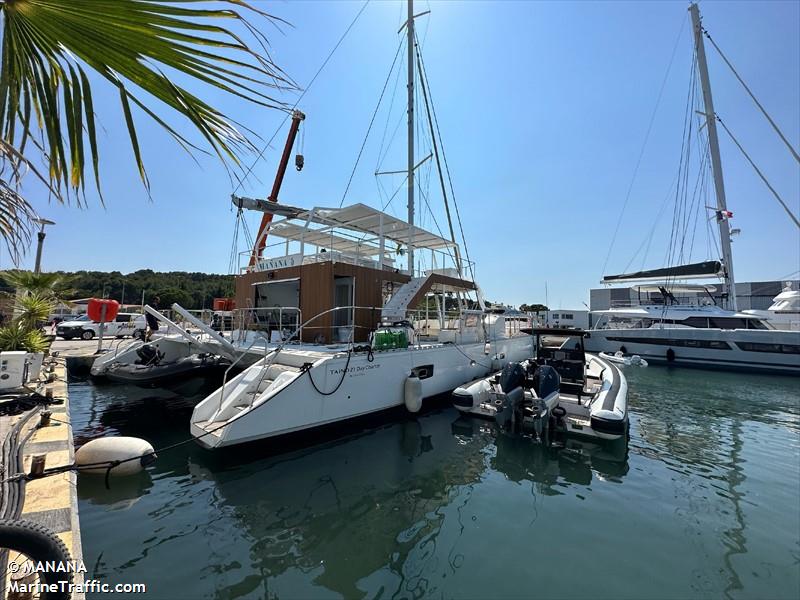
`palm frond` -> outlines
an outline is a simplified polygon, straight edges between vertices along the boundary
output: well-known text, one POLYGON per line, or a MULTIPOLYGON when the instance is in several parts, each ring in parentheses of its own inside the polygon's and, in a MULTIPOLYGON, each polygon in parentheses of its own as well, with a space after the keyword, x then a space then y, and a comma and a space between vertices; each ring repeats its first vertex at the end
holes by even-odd
POLYGON ((276 91, 295 88, 294 82, 270 59, 267 39, 246 16, 248 12, 278 27, 283 21, 242 0, 219 0, 225 8, 199 8, 200 4, 213 5, 205 0, 8 0, 0 3, 3 22, 2 57, 0 65, 0 133, 4 142, 20 150, 34 146, 49 166, 48 180, 58 199, 64 193, 81 198, 90 161, 96 187, 100 190, 99 159, 94 108, 87 70, 93 70, 117 88, 137 171, 145 186, 149 185, 132 109, 133 104, 172 135, 186 151, 198 148, 157 112, 155 107, 166 108, 183 116, 221 161, 238 165, 243 153, 252 149, 252 145, 233 120, 175 81, 190 80, 214 91, 233 95, 269 108, 286 108, 274 95, 276 91), (221 23, 238 26, 257 41, 259 52, 250 48, 243 37, 221 23))
POLYGON ((37 293, 29 293, 16 296, 14 307, 15 320, 22 324, 29 329, 36 329, 39 323, 47 321, 54 308, 55 304, 52 298, 43 294, 37 293))
POLYGON ((24 292, 49 298, 54 302, 64 302, 65 297, 74 293, 70 279, 61 273, 49 272, 36 273, 23 270, 9 270, 0 272, 0 278, 9 286, 24 292))
POLYGON ((32 219, 37 216, 30 204, 18 193, 12 184, 0 176, 0 235, 4 241, 13 265, 18 265, 25 251, 30 246, 32 230, 32 219))

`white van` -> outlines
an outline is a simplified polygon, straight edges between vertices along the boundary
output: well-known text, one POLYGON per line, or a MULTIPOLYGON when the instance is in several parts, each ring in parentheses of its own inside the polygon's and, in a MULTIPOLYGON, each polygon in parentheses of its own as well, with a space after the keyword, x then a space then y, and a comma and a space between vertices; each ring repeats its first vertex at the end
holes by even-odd
MULTIPOLYGON (((146 329, 145 315, 133 313, 118 313, 114 321, 106 323, 104 335, 116 337, 132 336, 138 338, 142 337, 146 329)), ((99 335, 100 323, 93 321, 87 315, 83 315, 75 320, 60 322, 56 329, 56 336, 66 340, 77 338, 89 340, 99 335)))

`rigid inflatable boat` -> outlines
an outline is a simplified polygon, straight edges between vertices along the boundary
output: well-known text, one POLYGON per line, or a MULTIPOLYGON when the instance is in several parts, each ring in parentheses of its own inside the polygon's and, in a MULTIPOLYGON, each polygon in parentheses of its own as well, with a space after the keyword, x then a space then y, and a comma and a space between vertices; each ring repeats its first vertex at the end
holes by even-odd
POLYGON ((630 366, 648 367, 648 362, 636 354, 627 357, 620 351, 618 351, 613 354, 602 352, 598 353, 600 358, 609 362, 630 366))
POLYGON ((230 366, 230 361, 218 356, 209 354, 196 354, 176 358, 172 360, 164 360, 164 355, 153 346, 148 343, 137 349, 138 360, 134 362, 114 362, 108 365, 104 374, 109 380, 120 383, 149 386, 224 368, 230 366))
POLYGON ((496 420, 501 427, 516 432, 532 433, 543 439, 550 433, 568 433, 602 439, 618 439, 628 434, 627 383, 623 374, 614 364, 597 356, 585 354, 582 343, 584 332, 578 330, 534 329, 530 332, 536 336, 535 353, 533 358, 517 363, 509 363, 500 372, 473 381, 454 390, 452 397, 454 406, 464 413, 496 420))

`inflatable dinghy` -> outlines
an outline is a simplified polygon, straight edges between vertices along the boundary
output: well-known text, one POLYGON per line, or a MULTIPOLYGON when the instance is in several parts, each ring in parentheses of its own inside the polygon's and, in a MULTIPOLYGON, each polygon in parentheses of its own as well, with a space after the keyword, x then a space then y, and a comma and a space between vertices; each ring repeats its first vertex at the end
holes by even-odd
POLYGON ((627 357, 620 351, 617 351, 614 355, 602 352, 598 355, 604 360, 618 364, 622 364, 628 366, 634 366, 647 367, 648 363, 646 360, 635 354, 631 356, 627 357))
POLYGON ((161 353, 149 345, 145 345, 136 350, 140 358, 134 363, 126 363, 116 362, 109 365, 104 373, 108 379, 114 382, 148 386, 197 375, 206 372, 226 368, 231 364, 227 360, 218 356, 207 354, 197 354, 179 358, 171 361, 164 361, 161 353))

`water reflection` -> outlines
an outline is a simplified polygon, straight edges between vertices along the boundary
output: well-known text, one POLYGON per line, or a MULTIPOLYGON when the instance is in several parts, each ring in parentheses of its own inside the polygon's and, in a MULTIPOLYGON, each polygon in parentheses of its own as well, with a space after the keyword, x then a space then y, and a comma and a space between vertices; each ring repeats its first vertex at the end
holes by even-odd
MULTIPOLYGON (((785 469, 787 457, 798 457, 798 439, 788 455, 764 431, 798 431, 799 407, 788 390, 776 395, 774 403, 747 399, 722 377, 715 382, 690 379, 680 391, 664 369, 639 381, 631 375, 632 438, 630 446, 566 439, 563 448, 549 448, 498 432, 493 423, 464 417, 448 407, 413 417, 404 414, 320 436, 211 453, 192 443, 163 454, 143 478, 106 491, 100 478, 78 482, 86 559, 101 577, 148 581, 161 597, 263 598, 268 597, 390 597, 512 595, 531 583, 533 576, 559 568, 553 556, 582 556, 593 547, 605 548, 641 576, 603 581, 614 597, 739 597, 743 591, 773 589, 768 575, 779 572, 778 591, 791 590, 798 578, 786 570, 786 547, 800 557, 800 544, 789 535, 764 535, 763 498, 753 492, 753 463, 763 472, 785 469), (774 452, 774 467, 758 453, 774 452)), ((158 447, 187 438, 190 409, 199 398, 160 390, 83 386, 71 393, 76 434, 85 438, 101 433, 144 437, 158 447)), ((607 567, 586 565, 582 581, 553 579, 540 587, 543 596, 590 596, 607 567)), ((788 513, 784 490, 768 495, 776 513, 788 513)), ((788 514, 788 533, 798 520, 788 514)))

